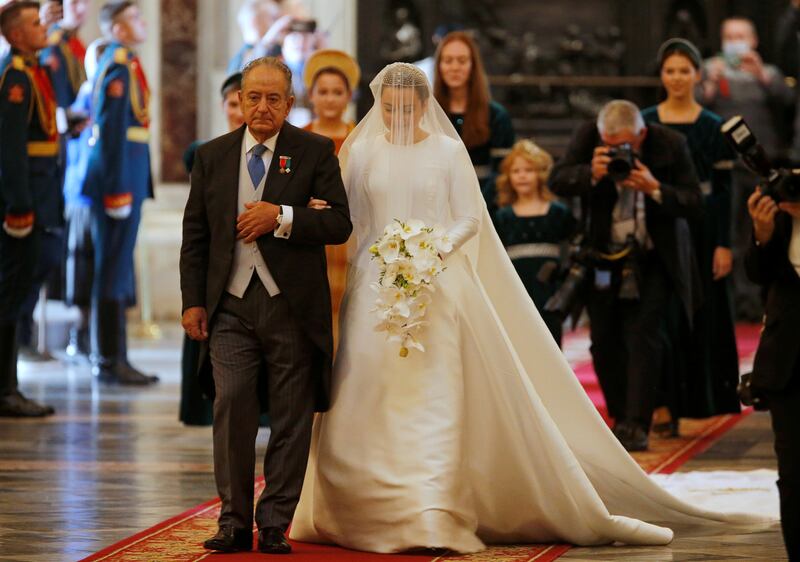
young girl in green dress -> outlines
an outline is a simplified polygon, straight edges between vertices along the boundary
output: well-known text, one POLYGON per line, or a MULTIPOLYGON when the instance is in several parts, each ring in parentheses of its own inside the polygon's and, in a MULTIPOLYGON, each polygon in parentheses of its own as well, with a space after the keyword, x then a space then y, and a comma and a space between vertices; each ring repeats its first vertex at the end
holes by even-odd
POLYGON ((557 314, 544 311, 544 306, 557 288, 557 275, 551 275, 548 281, 539 280, 539 271, 548 264, 559 265, 562 243, 570 237, 576 227, 576 221, 567 207, 557 201, 545 184, 553 164, 552 156, 529 140, 521 140, 514 145, 510 153, 503 161, 496 185, 498 209, 494 215, 496 229, 523 283, 557 343, 561 344, 562 328, 561 321, 557 314))

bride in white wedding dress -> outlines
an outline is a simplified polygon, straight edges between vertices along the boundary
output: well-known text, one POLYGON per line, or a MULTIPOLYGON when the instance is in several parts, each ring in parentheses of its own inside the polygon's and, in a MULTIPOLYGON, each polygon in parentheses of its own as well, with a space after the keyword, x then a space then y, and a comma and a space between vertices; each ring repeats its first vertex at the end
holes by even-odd
POLYGON ((435 99, 423 74, 412 65, 397 62, 385 68, 371 84, 376 104, 343 145, 341 157, 354 227, 347 288, 341 311, 341 340, 334 372, 331 410, 316 419, 306 480, 290 534, 294 540, 328 543, 365 551, 396 552, 417 548, 445 548, 465 553, 481 550, 488 543, 566 542, 579 545, 612 543, 663 545, 672 541, 672 530, 650 523, 744 520, 743 516, 716 514, 681 502, 654 484, 618 443, 579 384, 525 290, 491 225, 467 151, 435 99), (445 226, 454 249, 444 256, 445 271, 434 280, 435 289, 421 337, 425 352, 412 349, 406 358, 398 355, 398 346, 376 330, 375 293, 369 285, 378 280, 378 268, 368 249, 394 219, 416 219, 445 226))

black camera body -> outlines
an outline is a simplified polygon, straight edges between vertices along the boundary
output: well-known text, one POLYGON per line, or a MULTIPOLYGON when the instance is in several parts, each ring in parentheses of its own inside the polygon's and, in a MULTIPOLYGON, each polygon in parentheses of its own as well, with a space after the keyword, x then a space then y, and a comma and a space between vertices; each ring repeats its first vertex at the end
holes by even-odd
MULTIPOLYGON (((608 254, 591 247, 587 242, 583 233, 579 233, 571 240, 568 258, 562 273, 562 280, 557 290, 545 304, 544 310, 556 314, 563 320, 572 317, 574 326, 579 318, 583 308, 592 273, 597 269, 619 270, 620 280, 617 296, 622 300, 636 301, 640 299, 641 275, 640 267, 641 247, 633 234, 629 235, 624 245, 613 254, 608 254)), ((539 280, 547 283, 554 272, 548 270, 544 275, 540 272, 539 280)))
POLYGON ((777 170, 775 176, 764 177, 765 181, 761 186, 761 190, 763 195, 771 197, 776 203, 784 201, 791 202, 796 202, 800 201, 800 169, 786 169, 782 168, 777 170))
POLYGON ((315 33, 317 26, 317 22, 313 19, 305 20, 297 19, 293 19, 289 25, 288 31, 292 32, 307 33, 315 33))
POLYGON ((632 146, 628 143, 623 143, 618 145, 609 147, 607 154, 611 159, 607 166, 608 176, 616 182, 621 182, 628 178, 635 165, 636 154, 632 146))
POLYGON ((770 197, 777 202, 785 201, 792 202, 800 201, 800 169, 774 168, 764 150, 741 116, 734 116, 723 124, 721 131, 733 148, 741 157, 746 166, 761 177, 761 183, 760 187, 763 194, 770 197))
MULTIPOLYGON (((566 262, 561 272, 562 279, 556 292, 549 298, 544 307, 544 311, 555 313, 563 320, 572 315, 574 324, 580 315, 582 308, 582 297, 592 266, 592 253, 585 241, 584 235, 580 233, 574 236, 570 243, 570 248, 566 262)), ((550 279, 543 279, 544 275, 540 275, 539 280, 546 283, 550 279)), ((547 271, 547 277, 552 277, 553 271, 547 271)))

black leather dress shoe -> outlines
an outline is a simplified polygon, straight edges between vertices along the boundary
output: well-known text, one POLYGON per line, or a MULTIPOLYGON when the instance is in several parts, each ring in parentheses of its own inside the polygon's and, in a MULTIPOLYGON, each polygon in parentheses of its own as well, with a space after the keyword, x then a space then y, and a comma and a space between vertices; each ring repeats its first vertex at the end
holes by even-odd
POLYGON ((125 376, 135 380, 146 380, 150 384, 159 382, 159 377, 156 375, 146 374, 132 366, 127 360, 124 360, 119 363, 118 368, 125 376))
POLYGON ((18 357, 20 361, 31 363, 38 363, 56 361, 56 358, 52 356, 49 352, 39 352, 34 346, 26 346, 20 345, 18 353, 18 357))
POLYGON ((263 553, 276 554, 290 554, 292 549, 286 538, 282 530, 277 527, 266 527, 259 530, 258 541, 258 550, 263 553))
POLYGON ((630 425, 627 433, 618 437, 623 446, 627 451, 632 452, 646 451, 648 448, 649 442, 647 430, 637 425, 630 425))
POLYGON ((0 397, 0 417, 43 417, 54 414, 54 410, 51 406, 33 401, 28 399, 18 392, 12 394, 0 397))
POLYGON ((662 438, 675 438, 680 436, 678 420, 673 419, 668 421, 655 424, 652 427, 652 433, 662 438))
POLYGON ((120 362, 112 364, 105 364, 97 363, 92 366, 92 374, 100 381, 106 383, 133 386, 146 386, 158 382, 158 377, 144 374, 139 371, 120 362))
POLYGON ((216 535, 203 543, 204 548, 211 550, 222 552, 233 552, 248 551, 252 550, 253 534, 251 530, 235 528, 231 526, 220 526, 216 535))
POLYGON ((630 425, 623 422, 615 422, 612 428, 612 431, 616 438, 621 442, 629 436, 631 428, 630 425))

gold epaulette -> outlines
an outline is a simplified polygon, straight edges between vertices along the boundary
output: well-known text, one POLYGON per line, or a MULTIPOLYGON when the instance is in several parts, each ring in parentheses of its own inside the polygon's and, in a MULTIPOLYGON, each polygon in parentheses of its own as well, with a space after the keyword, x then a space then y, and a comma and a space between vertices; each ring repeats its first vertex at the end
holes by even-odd
POLYGON ((16 55, 12 57, 12 67, 17 70, 25 70, 26 66, 23 57, 16 55))
POLYGON ((48 43, 50 46, 54 46, 58 45, 61 41, 64 35, 63 29, 58 29, 50 33, 47 38, 48 43))
POLYGON ((120 47, 115 50, 114 55, 114 62, 118 64, 128 64, 128 51, 125 47, 120 47))

